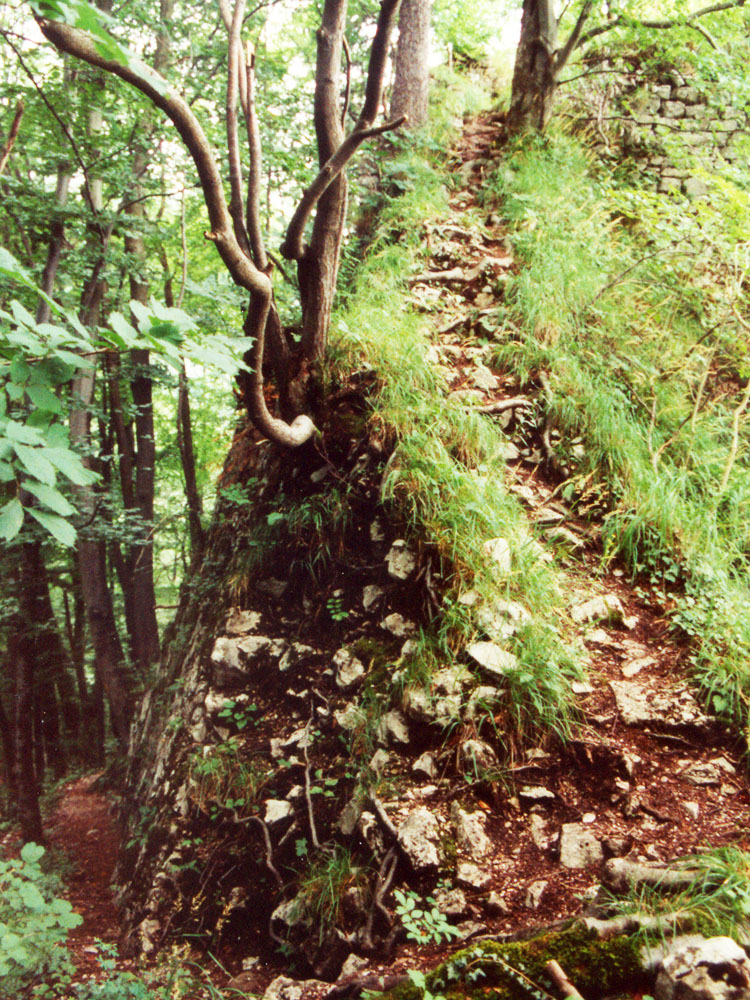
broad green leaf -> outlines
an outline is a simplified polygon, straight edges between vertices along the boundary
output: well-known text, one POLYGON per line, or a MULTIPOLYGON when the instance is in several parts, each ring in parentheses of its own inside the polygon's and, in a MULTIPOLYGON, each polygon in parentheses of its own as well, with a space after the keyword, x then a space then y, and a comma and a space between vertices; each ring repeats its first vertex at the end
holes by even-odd
POLYGON ((10 377, 16 384, 25 384, 28 380, 31 374, 31 368, 23 358, 19 356, 13 359, 10 366, 10 377))
POLYGON ((9 541, 19 533, 23 524, 24 514, 23 507, 18 499, 14 498, 0 509, 0 535, 5 541, 9 541))
POLYGON ((47 386, 41 385, 29 385, 26 390, 29 398, 35 407, 54 413, 62 414, 62 406, 58 397, 47 386))
POLYGON ((75 544, 76 536, 76 530, 70 523, 63 518, 51 513, 30 507, 26 511, 32 516, 59 542, 66 547, 71 547, 75 544))
POLYGON ((21 851, 21 859, 26 863, 33 864, 39 861, 45 854, 45 849, 43 846, 31 841, 25 844, 21 851))
POLYGON ((33 445, 38 444, 40 440, 40 436, 38 432, 17 421, 8 418, 5 428, 5 433, 8 439, 15 444, 16 442, 33 445))
POLYGON ((68 517, 75 513, 75 509, 65 497, 57 490, 40 482, 26 481, 23 486, 38 499, 43 505, 62 517, 68 517))
POLYGON ((26 285, 31 285, 32 283, 24 268, 22 266, 9 251, 0 246, 0 274, 3 274, 26 285))
POLYGON ((0 482, 9 482, 15 479, 15 473, 12 465, 4 460, 0 460, 0 482))
POLYGON ((45 902, 44 898, 37 887, 32 883, 27 883, 20 888, 20 895, 27 908, 34 911, 41 911, 45 906, 45 902))
POLYGON ((39 448, 31 448, 21 444, 14 444, 16 454, 25 468, 33 477, 50 486, 54 485, 56 477, 55 468, 39 448))
POLYGON ((119 313, 115 312, 109 316, 109 324, 114 332, 118 335, 123 345, 130 347, 137 343, 139 339, 138 333, 126 319, 119 313))
POLYGON ((16 321, 20 325, 25 326, 33 330, 36 328, 36 323, 34 318, 23 305, 14 299, 10 303, 11 311, 16 321))
POLYGON ((85 468, 79 456, 68 448, 58 447, 47 448, 44 449, 46 458, 73 483, 81 486, 90 485, 97 481, 98 477, 96 473, 85 468))

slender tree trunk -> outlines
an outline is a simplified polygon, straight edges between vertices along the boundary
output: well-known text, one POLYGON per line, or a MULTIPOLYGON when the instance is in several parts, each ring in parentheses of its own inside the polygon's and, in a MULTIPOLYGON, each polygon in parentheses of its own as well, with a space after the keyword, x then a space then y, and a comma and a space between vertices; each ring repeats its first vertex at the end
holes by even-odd
POLYGON ((430 38, 432 0, 402 0, 399 17, 399 34, 395 62, 395 76, 390 108, 391 119, 406 115, 406 127, 416 129, 426 124, 428 116, 430 38))
POLYGON ((551 114, 553 101, 557 87, 556 55, 557 51, 557 23, 553 0, 524 0, 521 27, 521 35, 516 55, 512 85, 511 103, 507 118, 507 126, 510 132, 516 133, 528 130, 543 130, 551 114))
POLYGON ((185 485, 185 492, 188 510, 188 520, 192 563, 202 555, 205 537, 202 521, 202 501, 197 485, 195 465, 188 380, 183 366, 179 376, 177 416, 177 439, 185 485))
POLYGON ((17 791, 15 783, 14 750, 14 735, 11 721, 6 712, 3 704, 0 699, 0 741, 3 750, 4 772, 4 782, 6 786, 8 803, 14 808, 17 799, 17 791))

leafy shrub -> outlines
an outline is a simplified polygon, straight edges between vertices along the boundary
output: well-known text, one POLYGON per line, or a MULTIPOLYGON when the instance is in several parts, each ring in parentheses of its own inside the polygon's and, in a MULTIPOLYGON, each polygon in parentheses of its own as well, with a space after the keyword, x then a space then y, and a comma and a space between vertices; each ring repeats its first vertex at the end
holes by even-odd
POLYGON ((53 881, 41 870, 40 861, 45 852, 43 847, 28 842, 22 849, 20 858, 0 862, 0 993, 5 996, 13 996, 51 970, 61 971, 70 970, 69 958, 63 946, 69 930, 81 924, 83 918, 73 911, 70 903, 54 894, 53 881))

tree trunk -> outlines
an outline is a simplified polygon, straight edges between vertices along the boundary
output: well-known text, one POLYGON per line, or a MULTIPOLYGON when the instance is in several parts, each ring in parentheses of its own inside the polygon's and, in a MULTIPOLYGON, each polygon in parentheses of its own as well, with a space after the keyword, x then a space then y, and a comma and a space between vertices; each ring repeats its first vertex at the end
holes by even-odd
POLYGON ((402 0, 399 18, 399 33, 395 63, 395 76, 390 108, 391 119, 404 115, 408 118, 405 127, 416 129, 426 124, 428 116, 430 38, 432 0, 402 0))
POLYGON ((512 133, 544 129, 549 119, 557 86, 556 54, 557 50, 557 22, 554 10, 553 0, 524 0, 521 28, 521 35, 516 55, 512 85, 511 103, 507 118, 507 128, 512 133))
POLYGON ((177 440, 183 472, 187 505, 191 555, 191 563, 201 556, 204 545, 205 535, 202 523, 202 501, 198 490, 196 478, 188 380, 183 366, 179 376, 177 415, 177 440))

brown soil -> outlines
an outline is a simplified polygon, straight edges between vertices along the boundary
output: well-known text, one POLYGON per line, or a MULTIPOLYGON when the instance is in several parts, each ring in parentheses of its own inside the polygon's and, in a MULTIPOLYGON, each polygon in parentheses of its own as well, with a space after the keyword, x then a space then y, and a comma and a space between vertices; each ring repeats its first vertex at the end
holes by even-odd
POLYGON ((83 919, 83 924, 69 933, 68 942, 72 960, 77 970, 76 979, 85 979, 99 972, 97 940, 113 945, 119 939, 119 923, 111 884, 119 846, 119 834, 106 795, 97 789, 97 774, 80 778, 66 785, 58 804, 46 824, 45 831, 50 846, 62 855, 70 866, 70 871, 65 873, 66 896, 83 919))

